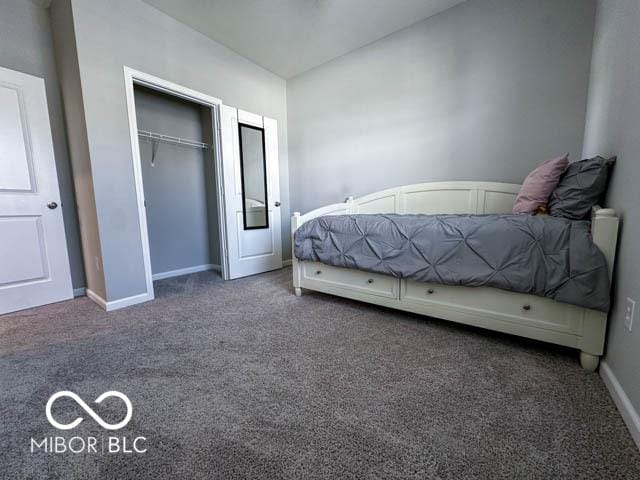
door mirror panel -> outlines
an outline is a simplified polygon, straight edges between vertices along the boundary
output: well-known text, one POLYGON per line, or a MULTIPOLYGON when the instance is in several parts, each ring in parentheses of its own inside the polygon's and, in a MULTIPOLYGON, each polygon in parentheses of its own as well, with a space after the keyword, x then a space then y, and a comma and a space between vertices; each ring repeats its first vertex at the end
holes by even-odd
POLYGON ((269 228, 267 193, 267 177, 265 151, 264 129, 250 125, 239 123, 240 165, 243 201, 243 218, 245 230, 269 228))

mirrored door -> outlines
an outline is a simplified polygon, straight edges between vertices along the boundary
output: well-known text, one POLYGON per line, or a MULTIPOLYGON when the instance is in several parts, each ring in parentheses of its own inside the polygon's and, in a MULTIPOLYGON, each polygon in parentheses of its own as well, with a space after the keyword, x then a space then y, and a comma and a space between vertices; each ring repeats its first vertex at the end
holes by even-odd
POLYGON ((229 277, 236 278, 281 268, 282 262, 280 201, 278 156, 277 121, 223 105, 221 109, 221 129, 226 221, 228 244, 228 255, 229 277))

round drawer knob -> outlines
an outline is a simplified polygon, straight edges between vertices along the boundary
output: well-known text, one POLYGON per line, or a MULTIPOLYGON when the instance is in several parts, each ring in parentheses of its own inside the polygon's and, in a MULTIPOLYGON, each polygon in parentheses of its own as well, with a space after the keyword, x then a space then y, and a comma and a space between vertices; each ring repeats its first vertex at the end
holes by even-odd
POLYGON ((374 283, 374 279, 370 278, 367 280, 367 283, 371 284, 374 283))
POLYGON ((319 275, 323 272, 320 270, 318 270, 315 272, 317 276, 318 275, 319 275))
POLYGON ((532 310, 531 309, 531 305, 527 304, 524 304, 522 308, 526 311, 532 310))
POLYGON ((432 294, 434 293, 434 289, 431 288, 430 287, 427 291, 428 294, 432 294))

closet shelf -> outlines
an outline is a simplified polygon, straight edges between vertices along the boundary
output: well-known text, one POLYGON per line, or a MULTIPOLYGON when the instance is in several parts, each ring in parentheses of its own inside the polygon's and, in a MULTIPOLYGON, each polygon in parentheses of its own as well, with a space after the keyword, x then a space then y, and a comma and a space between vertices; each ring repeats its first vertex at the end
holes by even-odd
POLYGON ((143 130, 138 130, 138 135, 143 138, 147 138, 153 141, 158 141, 166 143, 198 148, 206 149, 210 147, 210 145, 203 142, 186 139, 181 138, 157 133, 143 130))

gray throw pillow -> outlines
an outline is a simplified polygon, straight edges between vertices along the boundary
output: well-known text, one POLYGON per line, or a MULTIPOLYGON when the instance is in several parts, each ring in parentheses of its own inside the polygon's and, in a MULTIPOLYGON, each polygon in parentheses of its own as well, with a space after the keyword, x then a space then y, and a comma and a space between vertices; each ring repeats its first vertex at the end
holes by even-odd
POLYGON ((608 159, 599 156, 593 158, 571 163, 551 195, 549 202, 549 211, 552 216, 568 218, 574 220, 581 220, 588 217, 592 207, 598 204, 603 198, 606 192, 610 167, 616 162, 616 156, 608 159))

